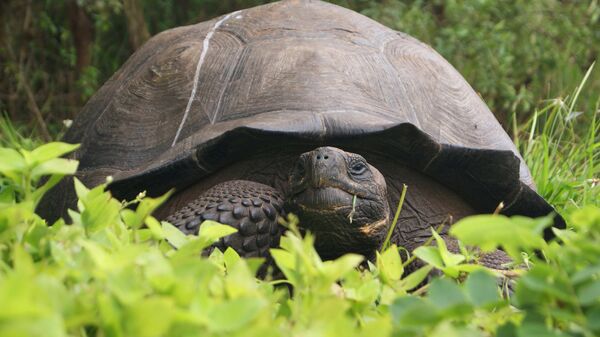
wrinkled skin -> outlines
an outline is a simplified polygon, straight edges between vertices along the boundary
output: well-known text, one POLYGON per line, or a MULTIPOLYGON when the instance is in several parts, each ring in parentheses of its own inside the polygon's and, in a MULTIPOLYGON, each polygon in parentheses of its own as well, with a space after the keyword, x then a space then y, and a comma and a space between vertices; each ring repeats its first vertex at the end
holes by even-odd
POLYGON ((295 166, 290 173, 285 208, 287 212, 295 213, 299 216, 302 227, 315 233, 317 251, 326 259, 335 258, 349 252, 359 253, 369 257, 381 244, 389 227, 389 209, 386 183, 382 174, 361 156, 332 147, 321 147, 303 154, 299 157, 295 166))

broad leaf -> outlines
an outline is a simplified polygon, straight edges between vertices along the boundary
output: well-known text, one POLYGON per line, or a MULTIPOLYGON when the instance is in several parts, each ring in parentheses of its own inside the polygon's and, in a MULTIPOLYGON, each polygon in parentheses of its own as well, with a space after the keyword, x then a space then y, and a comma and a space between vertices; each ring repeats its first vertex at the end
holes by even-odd
POLYGON ((43 163, 52 159, 58 158, 79 148, 80 144, 71 144, 60 142, 52 142, 50 143, 44 144, 30 152, 30 156, 31 160, 35 163, 43 163))
POLYGON ((444 266, 443 260, 437 248, 428 246, 420 246, 413 251, 413 255, 417 256, 419 258, 429 264, 441 270, 444 266))

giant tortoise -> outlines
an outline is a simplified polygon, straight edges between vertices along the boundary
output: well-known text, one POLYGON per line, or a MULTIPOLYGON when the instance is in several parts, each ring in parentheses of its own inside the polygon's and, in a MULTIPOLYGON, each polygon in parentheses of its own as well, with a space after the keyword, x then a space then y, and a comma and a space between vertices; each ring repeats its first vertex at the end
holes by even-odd
MULTIPOLYGON (((349 251, 371 257, 388 230, 403 184, 409 189, 392 241, 411 250, 430 237, 430 229, 450 218, 456 220, 468 215, 493 212, 502 201, 504 214, 538 217, 554 210, 535 190, 530 173, 515 147, 483 101, 456 70, 429 46, 350 10, 320 1, 283 1, 235 12, 209 21, 161 32, 140 48, 85 106, 66 135, 65 141, 82 144, 73 157, 81 162, 77 176, 90 186, 114 177, 109 188, 117 198, 131 198, 144 189, 155 196, 175 187, 177 193, 157 213, 187 233, 196 233, 203 220, 213 219, 240 229, 215 245, 232 247, 244 256, 265 256, 278 242, 281 231, 276 219, 288 211, 299 215, 301 225, 315 233, 317 250, 325 258, 334 258, 349 251)), ((71 184, 65 183, 41 208, 55 216, 72 206, 74 198, 71 184)), ((557 215, 554 226, 564 227, 564 221, 557 215)))

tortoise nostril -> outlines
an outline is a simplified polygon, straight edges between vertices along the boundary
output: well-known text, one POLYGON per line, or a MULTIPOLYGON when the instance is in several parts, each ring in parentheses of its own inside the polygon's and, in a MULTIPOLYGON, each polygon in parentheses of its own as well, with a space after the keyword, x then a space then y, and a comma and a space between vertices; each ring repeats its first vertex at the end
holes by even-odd
POLYGON ((326 160, 329 158, 326 154, 324 157, 325 161, 326 160))
POLYGON ((319 155, 318 154, 316 158, 319 160, 321 159, 321 156, 319 155))

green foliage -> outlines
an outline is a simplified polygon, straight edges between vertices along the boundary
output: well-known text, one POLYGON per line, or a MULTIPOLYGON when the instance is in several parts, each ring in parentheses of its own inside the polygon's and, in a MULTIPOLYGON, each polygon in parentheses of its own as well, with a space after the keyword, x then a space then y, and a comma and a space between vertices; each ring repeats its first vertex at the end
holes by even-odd
POLYGON ((524 312, 523 325, 520 329, 528 329, 540 331, 551 328, 584 336, 597 336, 600 332, 599 318, 600 308, 600 208, 589 206, 573 212, 569 219, 574 229, 564 230, 555 230, 558 240, 547 245, 542 251, 545 257, 543 261, 536 261, 532 269, 520 278, 516 288, 515 297, 515 304, 524 312))
POLYGON ((544 229, 552 224, 553 214, 548 215, 548 216, 536 219, 519 216, 514 216, 510 218, 500 215, 475 215, 459 221, 450 229, 450 233, 465 244, 479 247, 482 252, 491 252, 498 248, 502 248, 507 253, 516 261, 521 261, 521 252, 532 252, 536 249, 541 249, 545 246, 545 242, 542 236, 544 229))
POLYGON ((28 135, 30 136, 25 136, 26 128, 16 126, 8 117, 4 115, 0 115, 0 146, 4 147, 17 148, 23 148, 27 150, 31 150, 39 145, 40 140, 33 134, 28 135))
POLYGON ((449 251, 444 240, 432 229, 433 238, 435 238, 437 247, 435 247, 424 245, 414 250, 413 254, 417 257, 431 266, 435 267, 446 275, 453 278, 458 278, 461 274, 461 272, 468 273, 478 269, 482 269, 481 266, 463 262, 468 261, 470 256, 467 254, 456 254, 449 251))
POLYGON ((462 284, 458 284, 448 279, 435 279, 431 284, 426 297, 406 296, 397 298, 390 307, 392 319, 397 336, 479 336, 494 335, 498 328, 512 319, 516 319, 517 314, 499 294, 495 282, 494 276, 482 271, 476 271, 469 275, 468 279, 462 284))
POLYGON ((57 158, 64 154, 72 151, 79 146, 56 142, 43 145, 31 151, 23 149, 18 150, 11 148, 0 148, 0 157, 2 157, 2 161, 0 161, 0 172, 3 176, 1 182, 8 187, 2 191, 3 197, 8 200, 13 199, 27 204, 31 207, 30 211, 33 212, 44 193, 58 183, 63 176, 74 173, 77 168, 78 162, 69 159, 57 158), (38 188, 40 180, 43 176, 47 176, 45 182, 38 188))
POLYGON ((299 220, 290 214, 285 225, 289 228, 279 247, 270 252, 283 278, 260 280, 254 276, 262 261, 241 259, 233 250, 215 250, 206 258, 200 253, 221 237, 231 234, 236 229, 210 221, 203 223, 198 236, 187 236, 167 222, 160 222, 151 214, 170 194, 151 199, 142 193, 133 201, 120 202, 112 198, 103 185, 90 189, 75 179, 75 188, 79 201, 75 210, 70 210, 71 225, 61 219, 50 226, 34 212, 36 203, 49 186, 76 169, 76 161, 59 158, 78 147, 62 143, 51 143, 29 150, 4 147, 0 148, 0 271, 0 336, 278 336, 301 335, 324 336, 550 336, 597 336, 600 330, 600 208, 590 206, 571 212, 568 218, 571 230, 555 230, 557 240, 548 243, 541 239, 543 229, 549 225, 550 218, 531 219, 496 215, 483 215, 461 219, 449 232, 463 242, 460 253, 450 252, 439 235, 432 230, 434 244, 415 249, 413 256, 403 261, 401 248, 393 245, 377 253, 375 261, 364 261, 362 256, 349 254, 332 261, 322 261, 314 248, 314 237, 309 233, 302 237, 297 226, 299 220), (521 269, 504 272, 490 270, 476 264, 478 252, 490 251, 502 246, 518 263, 521 269), (500 296, 499 280, 520 274, 509 298, 500 296), (404 273, 418 258, 422 266, 409 274, 404 273))

